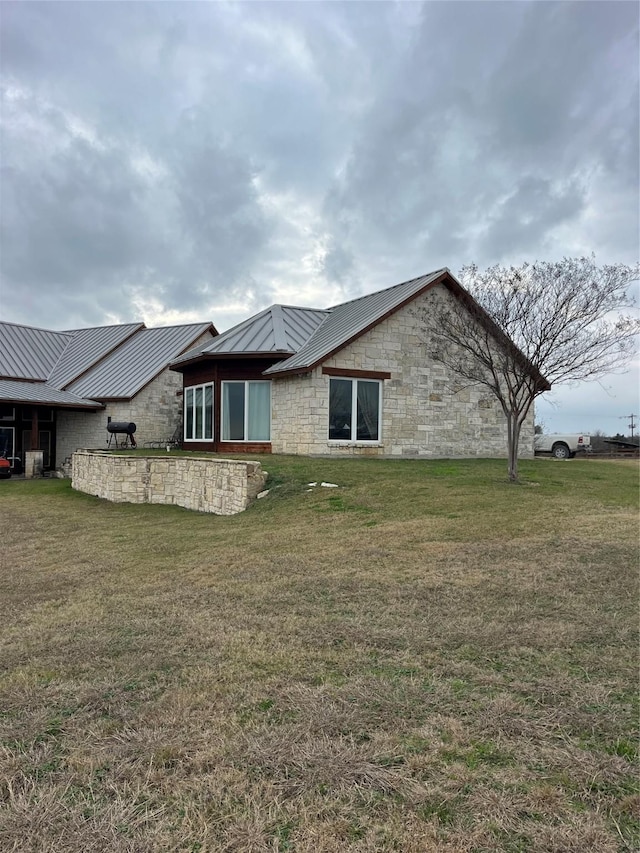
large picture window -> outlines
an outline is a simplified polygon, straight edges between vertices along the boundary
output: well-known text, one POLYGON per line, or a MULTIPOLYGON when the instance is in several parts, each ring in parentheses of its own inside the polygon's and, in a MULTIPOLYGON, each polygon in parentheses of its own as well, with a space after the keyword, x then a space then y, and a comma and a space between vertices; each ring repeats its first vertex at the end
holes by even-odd
POLYGON ((184 388, 184 441, 213 441, 213 384, 206 384, 184 388))
POLYGON ((221 437, 223 441, 270 441, 271 403, 271 383, 267 381, 231 381, 222 383, 222 414, 221 437))
POLYGON ((331 378, 329 393, 329 439, 334 440, 354 442, 380 441, 380 407, 381 399, 379 380, 331 378))

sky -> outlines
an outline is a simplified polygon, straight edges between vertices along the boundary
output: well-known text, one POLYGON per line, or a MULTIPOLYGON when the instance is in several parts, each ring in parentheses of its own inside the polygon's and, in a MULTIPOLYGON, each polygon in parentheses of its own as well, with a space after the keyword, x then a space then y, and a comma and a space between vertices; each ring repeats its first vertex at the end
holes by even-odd
MULTIPOLYGON (((273 303, 326 307, 446 266, 456 275, 465 264, 494 265, 595 254, 598 264, 639 261, 639 5, 634 2, 476 2, 119 3, 7 2, 0 4, 0 319, 57 330, 142 320, 150 326, 211 320, 220 332, 273 303)), ((627 414, 640 414, 640 365, 637 357, 626 374, 551 392, 537 403, 537 418, 547 432, 596 431, 628 433, 627 414)))

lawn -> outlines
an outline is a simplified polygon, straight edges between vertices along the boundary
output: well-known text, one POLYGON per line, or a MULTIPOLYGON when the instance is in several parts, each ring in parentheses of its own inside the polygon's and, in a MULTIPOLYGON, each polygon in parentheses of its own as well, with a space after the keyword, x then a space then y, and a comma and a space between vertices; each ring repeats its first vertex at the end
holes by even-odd
POLYGON ((322 460, 272 456, 261 460, 270 474, 270 494, 236 517, 214 517, 171 507, 114 505, 74 491, 62 480, 0 482, 4 536, 0 566, 0 848, 4 851, 238 851, 457 853, 631 851, 640 847, 638 767, 638 462, 536 460, 521 463, 522 485, 507 483, 505 461, 322 460), (337 489, 307 486, 311 481, 337 483, 337 489))

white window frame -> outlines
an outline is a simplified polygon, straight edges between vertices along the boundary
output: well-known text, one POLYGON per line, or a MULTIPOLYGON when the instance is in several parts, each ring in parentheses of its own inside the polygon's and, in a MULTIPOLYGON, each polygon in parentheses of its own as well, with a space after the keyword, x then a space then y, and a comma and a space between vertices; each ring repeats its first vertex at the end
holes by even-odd
POLYGON ((214 382, 209 382, 192 386, 188 386, 183 389, 184 404, 183 409, 183 439, 185 443, 192 442, 214 442, 214 436, 215 399, 214 388, 214 382), (202 437, 187 437, 187 400, 189 391, 193 391, 192 418, 192 424, 193 430, 195 433, 196 417, 196 391, 202 388, 202 437), (206 412, 206 388, 211 388, 211 436, 205 436, 206 412))
POLYGON ((272 422, 271 399, 271 380, 225 380, 221 381, 220 410, 220 441, 225 442, 241 444, 252 443, 271 443, 272 422), (224 437, 225 399, 224 386, 233 384, 238 385, 244 385, 244 417, 243 432, 246 437, 249 431, 249 383, 254 384, 264 384, 270 386, 269 401, 269 438, 265 439, 230 439, 224 437))
POLYGON ((329 444, 352 445, 367 445, 374 446, 382 443, 382 420, 383 398, 383 381, 375 378, 342 376, 329 376, 328 395, 328 416, 327 433, 329 444), (347 439, 330 438, 330 420, 331 416, 330 403, 330 389, 332 380, 344 380, 352 382, 351 407, 351 437, 347 439), (377 383, 379 389, 378 396, 378 437, 375 439, 357 439, 357 391, 359 382, 377 383))

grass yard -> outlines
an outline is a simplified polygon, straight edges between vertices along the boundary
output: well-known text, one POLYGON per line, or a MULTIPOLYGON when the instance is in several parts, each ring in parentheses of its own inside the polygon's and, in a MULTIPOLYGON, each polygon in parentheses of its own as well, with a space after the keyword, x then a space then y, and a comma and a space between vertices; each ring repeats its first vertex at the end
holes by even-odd
POLYGON ((0 482, 3 536, 0 582, 0 850, 61 853, 101 851, 241 851, 459 853, 485 852, 611 853, 639 849, 638 723, 638 463, 631 461, 522 462, 523 485, 509 485, 504 461, 428 461, 326 460, 264 456, 272 492, 243 514, 225 519, 171 507, 115 505, 72 491, 67 480, 0 482), (308 488, 307 482, 339 483, 339 489, 308 488))

